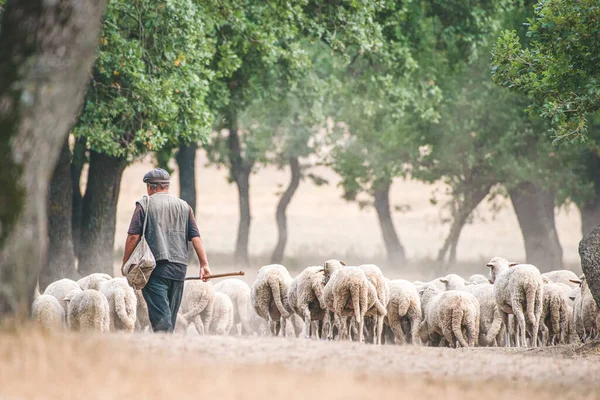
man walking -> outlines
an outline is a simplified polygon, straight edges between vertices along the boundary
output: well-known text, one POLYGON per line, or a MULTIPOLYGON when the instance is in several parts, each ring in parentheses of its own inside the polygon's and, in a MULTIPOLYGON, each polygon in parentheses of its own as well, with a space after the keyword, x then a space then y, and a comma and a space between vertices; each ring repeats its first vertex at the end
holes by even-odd
POLYGON ((145 174, 143 181, 147 186, 149 202, 139 200, 130 223, 122 265, 128 260, 140 239, 143 230, 144 220, 147 214, 145 237, 156 260, 156 266, 142 292, 148 307, 149 318, 154 332, 172 332, 175 326, 178 310, 181 303, 188 259, 188 241, 191 241, 200 263, 200 277, 204 279, 210 275, 210 270, 202 239, 201 239, 192 209, 186 202, 169 193, 170 175, 163 169, 157 168, 145 174))

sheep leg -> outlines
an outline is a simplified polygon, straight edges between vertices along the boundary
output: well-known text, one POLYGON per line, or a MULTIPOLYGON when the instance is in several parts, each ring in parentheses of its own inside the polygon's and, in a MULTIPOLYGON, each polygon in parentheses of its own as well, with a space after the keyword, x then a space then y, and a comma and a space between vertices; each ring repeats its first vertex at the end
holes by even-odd
POLYGON ((345 340, 348 336, 349 338, 347 319, 344 317, 339 317, 340 326, 339 331, 338 340, 345 340))
POLYGON ((205 335, 205 333, 208 328, 205 330, 204 324, 202 320, 202 318, 200 314, 195 314, 197 315, 193 316, 191 321, 193 322, 196 329, 199 335, 205 335))
POLYGON ((526 327, 526 322, 525 317, 521 303, 517 302, 517 303, 513 305, 513 311, 519 327, 519 333, 520 343, 519 343, 521 347, 527 347, 526 332, 527 332, 526 327))
POLYGON ((310 311, 307 304, 303 304, 300 308, 301 315, 302 315, 304 320, 305 334, 305 338, 309 338, 312 336, 311 317, 310 311))
POLYGON ((280 324, 283 337, 287 337, 286 326, 287 328, 287 318, 282 316, 280 319, 280 324))
POLYGON ((505 331, 504 335, 505 345, 507 347, 511 347, 510 335, 509 324, 509 314, 499 310, 499 313, 503 323, 506 328, 505 331))
POLYGON ((394 334, 395 340, 397 344, 404 345, 405 343, 405 338, 404 333, 402 329, 400 317, 397 313, 392 312, 388 314, 388 323, 390 327, 394 334))

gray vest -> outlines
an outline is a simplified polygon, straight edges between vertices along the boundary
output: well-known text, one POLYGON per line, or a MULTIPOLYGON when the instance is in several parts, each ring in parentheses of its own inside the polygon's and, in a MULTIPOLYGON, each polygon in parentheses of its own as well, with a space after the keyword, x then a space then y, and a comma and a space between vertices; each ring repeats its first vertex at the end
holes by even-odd
POLYGON ((150 196, 149 210, 146 209, 145 201, 140 200, 136 203, 141 205, 148 216, 146 230, 146 240, 156 260, 164 260, 187 265, 188 261, 188 242, 187 238, 190 207, 186 202, 170 194, 160 192, 150 196))

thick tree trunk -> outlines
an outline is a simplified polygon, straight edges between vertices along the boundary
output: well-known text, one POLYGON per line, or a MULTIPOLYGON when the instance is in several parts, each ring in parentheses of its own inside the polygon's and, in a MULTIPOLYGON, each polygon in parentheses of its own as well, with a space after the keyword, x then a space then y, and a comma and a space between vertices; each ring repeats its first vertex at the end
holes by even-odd
POLYGON ((179 170, 180 194, 180 198, 188 203, 195 212, 196 208, 196 195, 195 172, 195 163, 196 151, 198 147, 196 143, 187 145, 183 144, 180 145, 179 150, 175 157, 178 164, 179 170))
POLYGON ((555 225, 554 210, 554 195, 528 181, 509 191, 512 203, 515 210, 524 239, 527 263, 535 265, 542 271, 548 271, 562 268, 562 248, 559 241, 555 225))
POLYGON ((80 185, 83 168, 86 162, 86 138, 77 138, 75 144, 72 156, 71 167, 70 171, 71 179, 72 203, 72 232, 74 253, 77 257, 79 253, 79 247, 81 231, 81 224, 83 197, 80 185))
POLYGON ((276 264, 281 264, 283 260, 288 235, 287 226, 287 220, 286 211, 300 183, 301 175, 301 169, 298 157, 291 157, 289 161, 291 172, 291 179, 288 187, 280 199, 277 207, 276 216, 278 231, 278 241, 271 257, 271 263, 276 264))
POLYGON ((96 272, 113 274, 114 251, 114 241, 116 221, 116 210, 119 194, 122 174, 126 165, 126 159, 113 157, 91 151, 90 156, 90 163, 86 193, 83 199, 83 207, 81 241, 78 269, 83 276, 96 272))
POLYGON ((9 0, 2 16, 0 38, 0 171, 0 205, 0 307, 0 321, 10 318, 22 318, 28 316, 39 271, 45 261, 47 245, 46 216, 46 202, 50 175, 54 169, 61 147, 83 98, 98 39, 100 23, 106 0, 62 0, 51 2, 43 0, 9 0))
MULTIPOLYGON (((585 236, 600 224, 600 157, 596 151, 591 151, 586 158, 586 164, 588 176, 594 183, 594 197, 586 203, 578 206, 581 213, 582 231, 582 235, 585 236)), ((594 126, 595 130, 599 127, 594 126)))
POLYGON ((578 250, 580 256, 582 269, 591 292, 596 302, 596 304, 600 306, 600 226, 595 228, 580 241, 578 250))
MULTIPOLYGON (((470 189, 464 192, 461 199, 456 200, 457 202, 457 207, 454 214, 450 231, 442 247, 438 252, 437 261, 443 264, 449 250, 450 253, 447 265, 452 265, 456 263, 457 253, 457 247, 462 230, 469 219, 472 213, 489 192, 491 185, 480 189, 470 189)), ((446 273, 446 268, 442 271, 446 273)))
POLYGON ((405 263, 405 251, 400 241, 394 226, 391 214, 389 199, 389 190, 391 185, 390 181, 377 183, 374 193, 375 205, 383 239, 387 253, 387 260, 389 265, 395 267, 402 267, 405 263))
POLYGON ((253 160, 247 160, 243 158, 240 142, 236 118, 232 116, 229 120, 229 131, 228 142, 230 165, 230 173, 238 188, 239 194, 239 204, 240 218, 238 228, 234 258, 236 263, 244 265, 248 265, 248 247, 251 219, 251 214, 249 194, 249 178, 254 162, 253 160))
POLYGON ((64 142, 59 159, 54 171, 50 185, 47 205, 48 219, 48 252, 47 261, 40 272, 39 279, 40 291, 44 290, 49 283, 62 278, 78 279, 78 274, 75 265, 75 257, 72 239, 72 191, 70 170, 71 164, 71 153, 67 137, 64 142))

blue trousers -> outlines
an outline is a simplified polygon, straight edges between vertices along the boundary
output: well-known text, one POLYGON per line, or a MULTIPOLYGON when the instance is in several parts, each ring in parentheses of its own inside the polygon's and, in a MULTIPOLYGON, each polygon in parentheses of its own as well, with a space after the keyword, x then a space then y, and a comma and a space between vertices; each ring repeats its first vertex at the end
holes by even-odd
POLYGON ((173 332, 176 323, 177 315, 181 303, 183 291, 184 282, 155 276, 152 274, 146 285, 142 290, 142 294, 148 306, 149 319, 154 332, 173 332))

